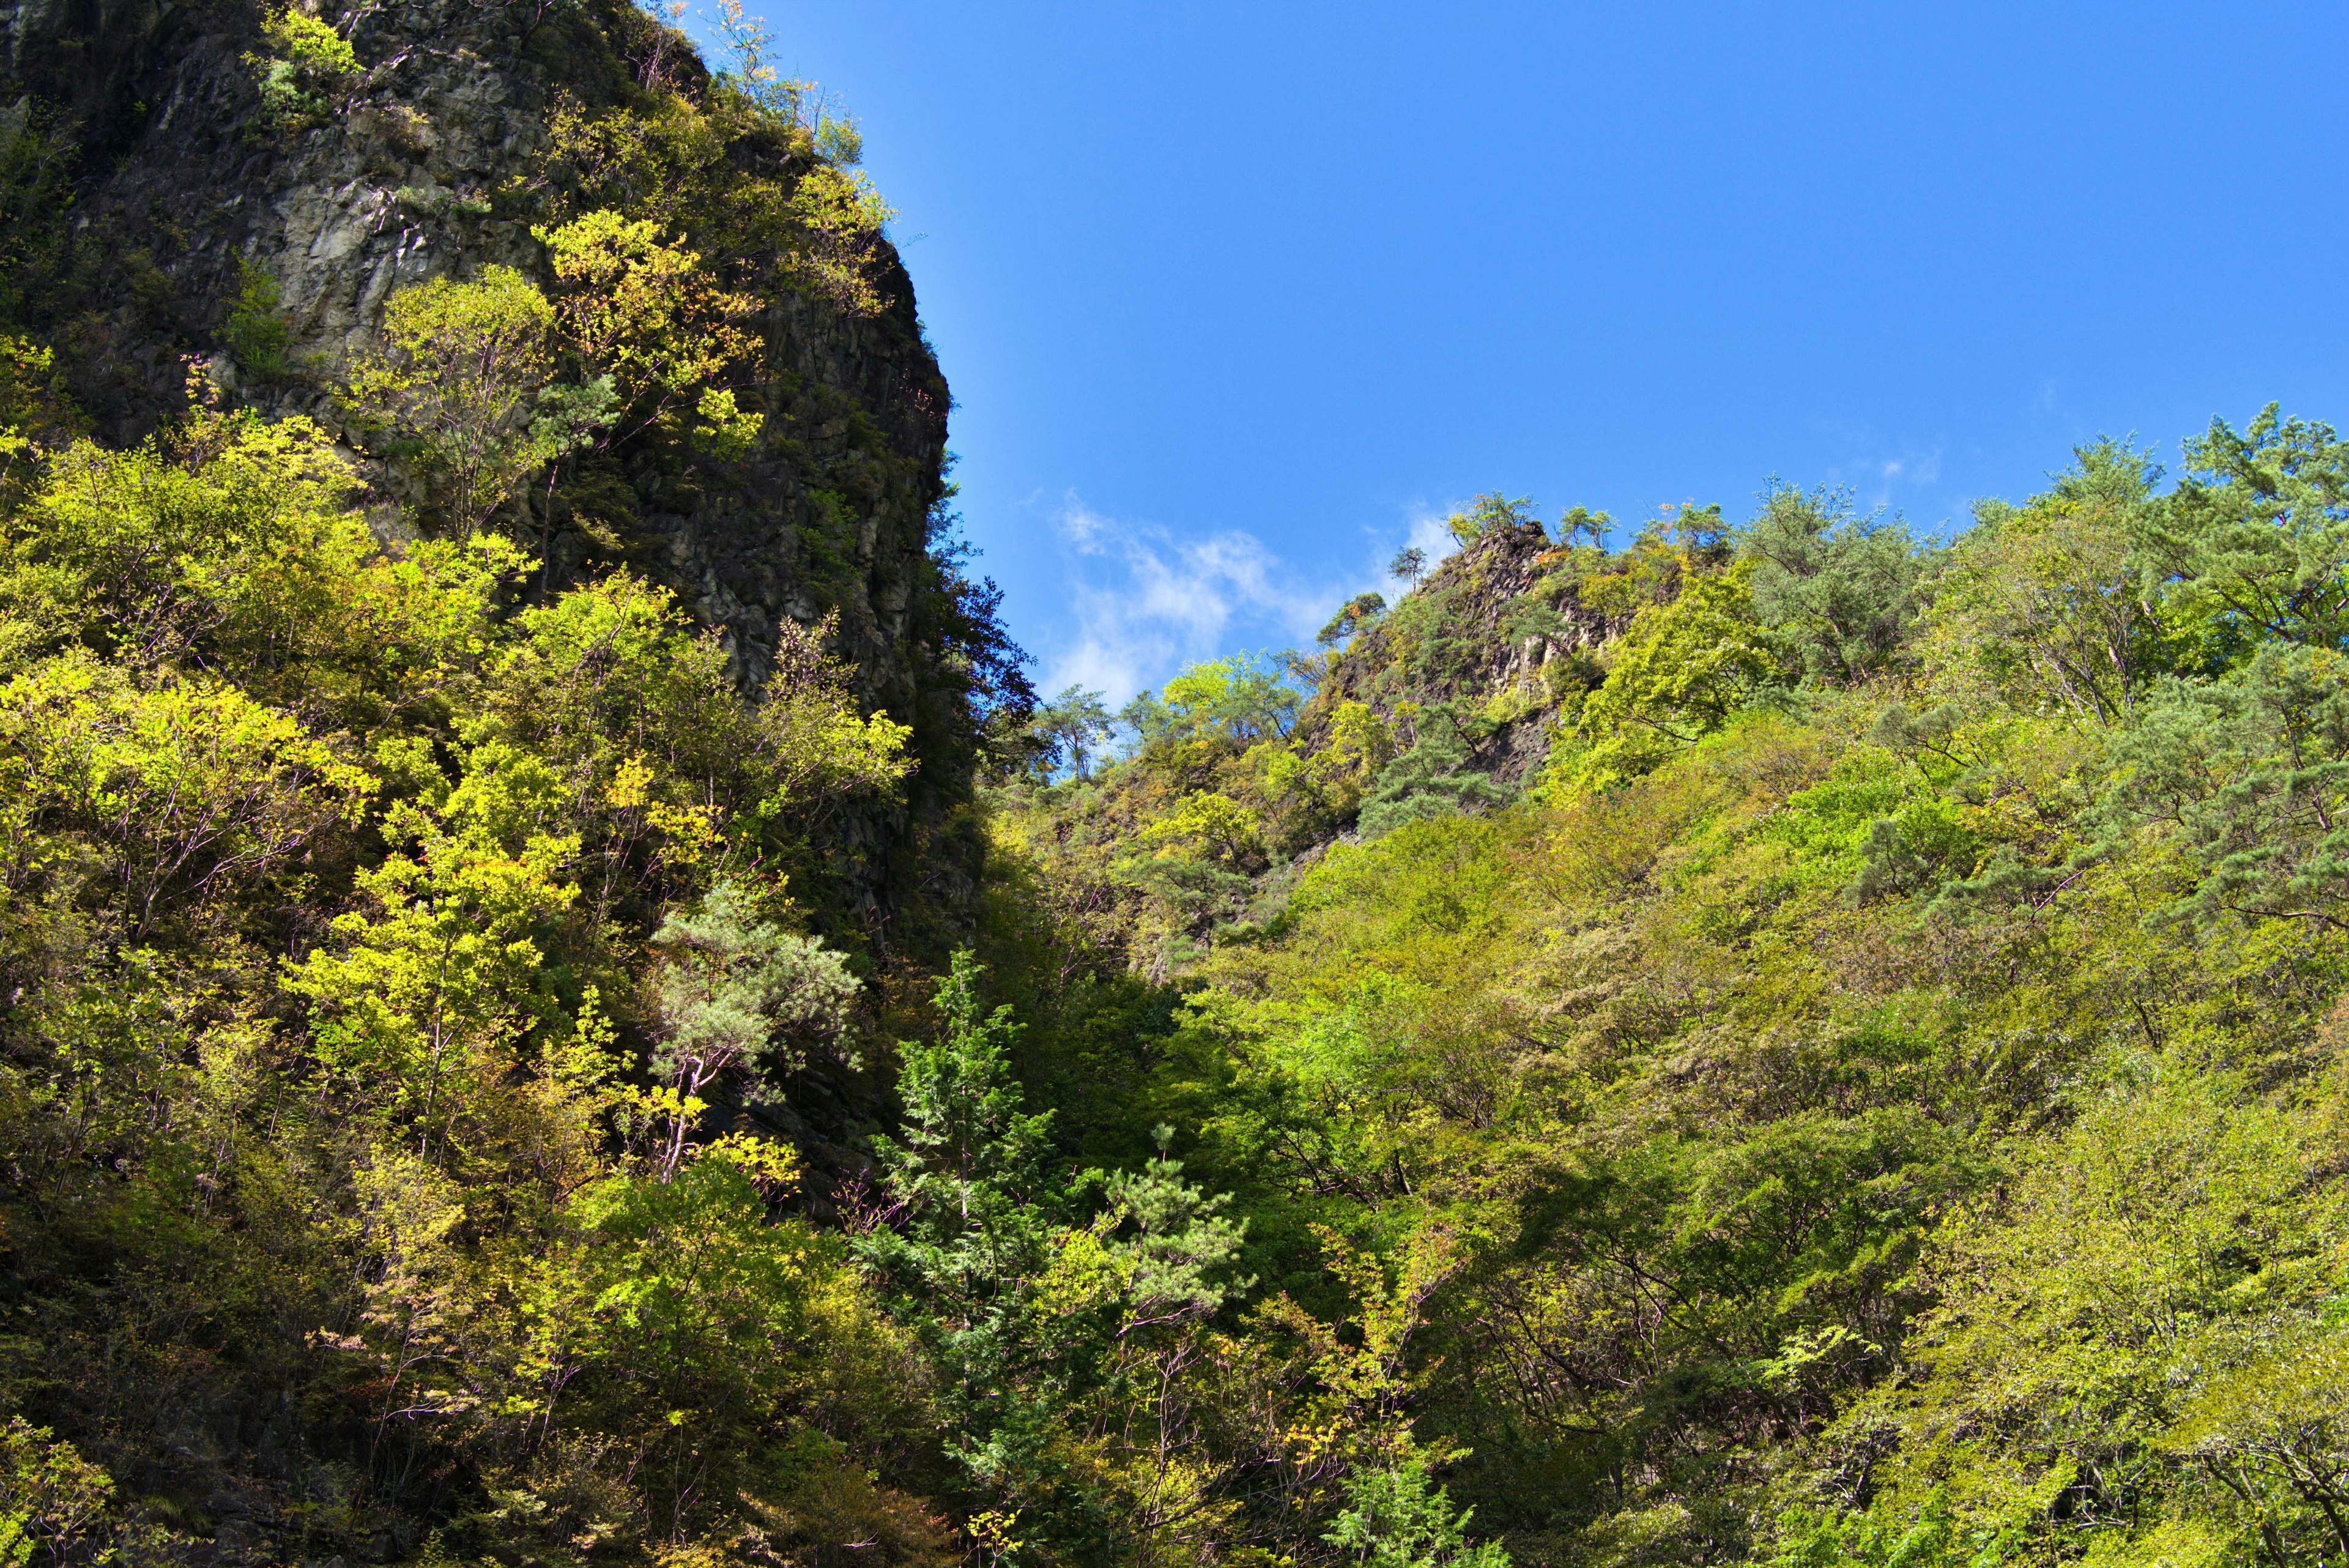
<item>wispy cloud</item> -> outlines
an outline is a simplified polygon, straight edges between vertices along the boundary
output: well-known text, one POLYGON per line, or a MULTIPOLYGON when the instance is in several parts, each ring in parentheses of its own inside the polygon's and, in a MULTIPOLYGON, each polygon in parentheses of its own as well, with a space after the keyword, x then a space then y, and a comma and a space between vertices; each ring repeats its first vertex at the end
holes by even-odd
POLYGON ((1830 484, 1847 488, 1862 510, 1895 509, 1938 501, 1945 443, 1889 442, 1865 426, 1838 421, 1819 421, 1819 428, 1852 454, 1826 470, 1825 477, 1830 484))
MULTIPOLYGON (((1185 537, 1161 526, 1108 516, 1070 492, 1051 513, 1054 524, 1069 549, 1069 613, 1074 635, 1045 663, 1040 689, 1050 693, 1073 683, 1102 691, 1117 705, 1188 664, 1241 649, 1307 643, 1340 605, 1354 594, 1372 587, 1394 598, 1400 587, 1383 570, 1395 547, 1395 530, 1385 531, 1383 555, 1374 530, 1363 557, 1356 563, 1300 567, 1268 547, 1253 534, 1234 528, 1185 537)), ((1415 507, 1402 530, 1433 560, 1449 544, 1439 514, 1415 507)))
POLYGON ((1892 508, 1905 500, 1912 501, 1933 490, 1940 481, 1942 448, 1938 444, 1927 449, 1907 448, 1894 454, 1866 457, 1847 464, 1837 478, 1851 484, 1864 506, 1869 509, 1892 508))

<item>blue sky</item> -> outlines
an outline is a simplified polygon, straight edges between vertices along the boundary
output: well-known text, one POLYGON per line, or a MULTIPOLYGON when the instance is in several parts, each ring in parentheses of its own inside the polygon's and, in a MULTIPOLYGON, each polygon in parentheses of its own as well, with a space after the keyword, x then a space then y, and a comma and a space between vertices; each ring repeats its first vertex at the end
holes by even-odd
POLYGON ((1546 518, 1579 503, 1634 524, 1667 504, 1717 501, 1742 517, 1767 479, 1842 485, 1928 529, 1961 518, 1975 495, 2025 493, 2092 435, 2137 433, 2174 463, 2179 437, 2280 399, 2288 411, 2349 423, 2344 152, 2349 7, 2171 5, 976 5, 936 0, 770 1, 780 62, 854 113, 957 402, 951 425, 967 526, 1048 691, 1074 678, 1123 698, 1189 662, 1235 649, 1300 644, 1403 543, 1478 491, 1532 495, 1546 518))

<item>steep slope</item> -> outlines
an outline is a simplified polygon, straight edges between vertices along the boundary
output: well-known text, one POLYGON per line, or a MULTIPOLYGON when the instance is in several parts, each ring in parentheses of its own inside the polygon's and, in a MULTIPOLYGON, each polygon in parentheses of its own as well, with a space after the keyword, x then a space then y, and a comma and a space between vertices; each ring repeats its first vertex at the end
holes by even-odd
POLYGON ((1309 744, 1342 704, 1359 701, 1391 720, 1405 710, 1442 709, 1469 722, 1464 764, 1506 787, 1518 786, 1545 759, 1559 701, 1597 683, 1596 654, 1628 626, 1629 609, 1581 590, 1590 564, 1584 553, 1554 540, 1539 522, 1510 514, 1470 535, 1458 551, 1442 559, 1392 609, 1361 618, 1329 658, 1313 700, 1299 717, 1299 737, 1309 744))
MULTIPOLYGON (((1367 607, 1302 712, 1290 661, 1229 659, 1183 673, 1133 713, 1137 743, 1088 777, 1004 786, 1003 880, 1035 891, 996 915, 999 962, 1086 973, 1086 988, 1038 986, 1030 1082, 1102 1160, 1165 1139, 1247 1220, 1249 1272, 1330 1323, 1349 1319, 1350 1417, 1393 1419, 1381 1494, 1423 1562, 1475 1562, 1463 1534, 1488 1534, 1527 1568, 2298 1563, 2340 1550, 2347 1410, 2349 861, 2343 858, 2349 441, 2272 411, 2186 443, 2186 480, 2160 494, 2147 454, 2102 442, 2026 504, 1989 504, 1947 548, 1791 491, 1731 534, 1704 512, 1619 550, 1489 526, 1392 609, 1367 607), (1520 731, 1547 720, 1539 782, 1504 801, 1520 731), (1136 977, 1171 976, 1181 1001, 1153 1014, 1136 977), (1431 1468, 1449 1477, 1451 1501, 1424 1505, 1431 1468)), ((1264 1461, 1234 1441, 1227 1477, 1264 1461)))
MULTIPOLYGON (((628 5, 502 5, 437 0, 323 14, 348 40, 360 69, 311 109, 272 102, 266 83, 276 55, 258 5, 36 4, 0 10, 0 208, 11 234, 0 256, 0 322, 59 348, 72 398, 110 444, 135 441, 185 401, 185 359, 204 362, 233 401, 342 425, 330 389, 349 358, 371 343, 395 289, 503 264, 544 280, 545 252, 530 230, 549 221, 580 171, 562 130, 618 112, 658 119, 669 88, 703 91, 707 73, 681 37, 628 5)), ((835 648, 854 666, 862 700, 915 725, 920 763, 907 814, 843 823, 842 866, 869 919, 892 881, 891 849, 966 791, 971 686, 1013 674, 990 632, 985 595, 940 554, 947 388, 921 335, 910 279, 877 232, 827 279, 740 247, 720 214, 621 190, 621 205, 653 212, 757 297, 758 363, 736 393, 764 421, 752 449, 720 461, 647 434, 574 468, 556 494, 519 499, 515 532, 535 539, 557 584, 618 563, 668 587, 693 618, 716 628, 746 686, 768 676, 783 624, 839 617, 835 648)), ((805 145, 739 126, 720 151, 727 165, 789 190, 823 164, 805 145)), ((396 533, 417 485, 394 453, 369 460, 378 528, 396 533)))
POLYGON ((681 36, 631 5, 419 3, 303 11, 249 5, 25 5, 0 11, 0 1558, 269 1565, 334 1561, 740 1562, 940 1562, 949 1552, 926 1368, 831 1222, 893 1109, 882 1069, 974 910, 980 846, 966 805, 989 714, 1025 692, 988 587, 965 572, 944 504, 947 394, 848 128, 803 117, 788 89, 711 77, 681 36), (419 381, 429 394, 498 391, 462 436, 525 453, 468 514, 429 430, 354 389, 418 303, 520 304, 538 337, 462 317, 476 367, 526 340, 530 374, 419 381), (622 332, 587 343, 602 297, 561 269, 564 232, 610 236, 622 332), (550 407, 602 412, 537 445, 550 407))
MULTIPOLYGON (((1605 518, 1575 512, 1558 538, 1516 504, 1493 496, 1452 521, 1459 547, 1424 572, 1393 607, 1370 595, 1348 604, 1323 634, 1326 653, 1235 656, 1185 673, 1128 708, 1131 752, 1081 779, 1028 773, 998 794, 999 832, 1053 866, 1044 896, 1063 900, 1097 939, 1127 952, 1138 971, 1163 978, 1181 971, 1217 940, 1242 937, 1280 909, 1298 875, 1338 844, 1378 837, 1413 820, 1499 810, 1587 742, 1584 706, 1603 686, 1644 611, 1660 614, 1677 601, 1684 575, 1716 569, 1725 557, 1714 513, 1700 514, 1678 529, 1651 526, 1619 551, 1603 546, 1605 518)), ((1063 757, 1049 709, 1031 744, 1040 759, 1063 757)))

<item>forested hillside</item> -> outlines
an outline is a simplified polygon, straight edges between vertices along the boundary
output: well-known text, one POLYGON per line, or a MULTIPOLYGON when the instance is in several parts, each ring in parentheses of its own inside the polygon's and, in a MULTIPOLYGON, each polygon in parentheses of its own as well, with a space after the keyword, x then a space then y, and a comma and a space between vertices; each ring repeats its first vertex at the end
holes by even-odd
MULTIPOLYGON (((1576 510, 1546 529, 1524 504, 1489 496, 1452 521, 1460 546, 1392 608, 1370 595, 1340 611, 1315 653, 1234 658, 1192 670, 1125 711, 1126 754, 1096 760, 1108 715, 1081 691, 1041 708, 1028 763, 994 791, 993 942, 1042 1022, 1024 1068, 1086 1159, 1135 1159, 1150 1126, 1176 1127, 1191 1177, 1233 1193, 1256 1296, 1225 1355, 1330 1322, 1319 1397, 1354 1449, 1342 1495, 1426 1497, 1525 1563, 2320 1563, 2349 1550, 2349 1310, 2344 1304, 2344 785, 2349 785, 2349 442, 2270 412, 2194 438, 2173 485, 2146 452, 2101 443, 2023 504, 1988 503, 1945 545, 1818 493, 1778 490, 1733 527, 1714 508, 1682 512, 1609 549, 1610 520, 1576 510)), ((1253 1459, 1218 1445, 1203 1380, 1195 1452, 1239 1494, 1253 1459)), ((1377 1563, 1454 1561, 1428 1536, 1377 1563)))
POLYGON ((1488 495, 1451 520, 1457 548, 1340 607, 1313 650, 1231 654, 1111 712, 1081 689, 1040 703, 952 525, 940 379, 850 123, 772 70, 759 26, 728 7, 717 72, 662 16, 602 1, 264 9, 218 3, 0 12, 0 1564, 1588 1565, 2320 1564, 2349 1554, 2349 442, 2271 411, 2189 439, 2176 478, 2126 443, 2085 447, 2042 493, 1926 538, 1828 493, 1775 489, 1746 516, 1692 506, 1643 524, 1488 495))

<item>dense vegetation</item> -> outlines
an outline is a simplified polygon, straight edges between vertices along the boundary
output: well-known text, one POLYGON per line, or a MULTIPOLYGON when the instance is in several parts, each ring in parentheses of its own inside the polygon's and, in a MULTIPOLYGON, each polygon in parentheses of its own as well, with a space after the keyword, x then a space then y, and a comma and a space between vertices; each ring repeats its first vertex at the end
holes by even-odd
POLYGON ((1606 548, 1607 519, 1572 512, 1551 532, 1497 496, 1454 520, 1462 547, 1395 607, 1357 600, 1323 634, 1326 651, 1205 666, 1129 708, 1130 755, 1077 774, 1069 740, 1100 732, 1099 704, 1074 691, 1040 709, 1030 765, 995 795, 1005 879, 996 912, 1007 971, 1086 951, 1083 977, 1030 1003, 1052 1023, 1028 1070, 1094 1158, 1130 1151, 1149 1122, 1183 1128, 1191 1174, 1236 1195, 1261 1336, 1300 1308, 1328 1321, 1387 1311, 1386 1428, 1382 1474, 1444 1465, 1451 1496, 1521 1563, 2320 1562, 2349 1550, 2349 1311, 2344 1311, 2344 974, 2349 442, 2271 412, 2193 440, 2174 488, 2143 452, 2101 443, 2024 504, 1989 504, 1945 546, 1818 495, 1776 491, 1742 527, 1703 509, 1606 548), (1181 993, 1162 1023, 1144 998, 1181 993))
MULTIPOLYGON (((1082 690, 1039 704, 936 510, 908 613, 928 663, 893 711, 871 701, 835 617, 791 618, 757 671, 629 562, 642 503, 710 483, 767 438, 758 312, 793 298, 862 319, 891 285, 853 127, 816 112, 733 11, 734 69, 713 78, 656 17, 544 6, 512 44, 570 58, 605 32, 624 88, 557 105, 544 157, 496 193, 537 249, 388 293, 372 343, 336 365, 291 365, 268 276, 241 274, 222 331, 247 390, 307 378, 316 419, 194 376, 151 434, 96 440, 82 255, 29 115, 0 152, 13 222, 0 262, 0 1563, 284 1563, 1668 1564, 2318 1563, 2349 1552, 2349 442, 2271 412, 2189 441, 2180 481, 2115 442, 1940 543, 1817 493, 1774 490, 1748 520, 1691 508, 1612 547, 1609 518, 1492 495, 1452 520, 1458 550, 1338 609, 1314 652, 1230 657, 1185 672, 1116 715, 1082 690), (935 867, 984 862, 978 877, 874 876, 875 822, 935 867)), ((246 67, 258 135, 305 135, 364 67, 347 33, 297 10, 262 18, 246 67)), ((829 490, 797 581, 844 581, 856 496, 829 490)), ((851 448, 842 484, 911 483, 851 448)))

